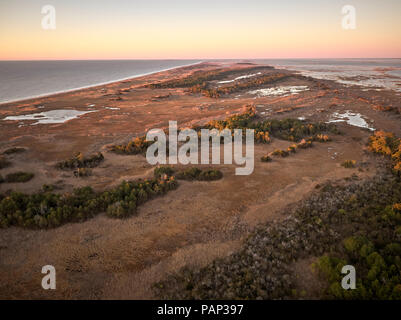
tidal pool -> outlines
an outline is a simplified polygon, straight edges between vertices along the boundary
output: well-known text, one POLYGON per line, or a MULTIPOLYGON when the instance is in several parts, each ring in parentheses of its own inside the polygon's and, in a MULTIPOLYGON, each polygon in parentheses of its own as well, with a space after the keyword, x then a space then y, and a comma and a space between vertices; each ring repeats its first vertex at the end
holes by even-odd
POLYGON ((355 113, 349 110, 348 110, 343 113, 339 114, 341 113, 336 112, 332 114, 328 122, 329 123, 341 122, 345 121, 347 124, 358 127, 365 128, 366 128, 372 131, 375 131, 376 129, 369 125, 367 122, 360 113, 355 113))
POLYGON ((253 90, 248 92, 249 94, 256 95, 260 97, 267 96, 286 96, 290 95, 299 94, 300 92, 307 91, 309 90, 308 86, 281 86, 279 87, 268 88, 253 90))
POLYGON ((62 109, 58 110, 54 110, 43 112, 23 115, 13 116, 8 116, 2 120, 15 121, 33 120, 37 121, 30 125, 43 124, 57 124, 66 122, 77 118, 87 113, 96 112, 96 110, 84 111, 75 110, 67 109, 62 109))

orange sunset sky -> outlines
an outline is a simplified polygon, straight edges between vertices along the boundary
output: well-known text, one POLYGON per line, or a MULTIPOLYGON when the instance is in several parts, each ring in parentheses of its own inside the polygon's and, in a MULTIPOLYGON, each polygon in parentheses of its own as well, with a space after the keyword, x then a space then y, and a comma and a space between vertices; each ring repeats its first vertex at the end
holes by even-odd
POLYGON ((173 1, 73 0, 47 0, 43 1, 29 0, 1 0, 0 5, 0 60, 74 59, 125 59, 246 58, 355 58, 380 57, 401 58, 401 0, 385 0, 381 1, 367 0, 350 1, 322 0, 239 1, 233 0, 173 1), (347 3, 356 8, 356 30, 344 30, 341 25, 342 16, 341 9, 347 3), (44 30, 41 26, 43 15, 41 11, 42 5, 52 4, 56 10, 56 30, 44 30))

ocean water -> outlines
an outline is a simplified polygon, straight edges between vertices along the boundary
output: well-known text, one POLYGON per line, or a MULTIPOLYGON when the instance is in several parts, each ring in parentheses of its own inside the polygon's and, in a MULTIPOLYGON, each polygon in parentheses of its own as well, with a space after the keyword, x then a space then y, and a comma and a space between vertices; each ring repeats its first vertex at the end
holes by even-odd
POLYGON ((401 92, 401 59, 265 59, 263 60, 253 60, 254 62, 266 64, 281 68, 298 71, 301 75, 310 76, 319 79, 333 80, 342 84, 350 86, 355 85, 363 87, 363 91, 373 89, 378 90, 389 89, 397 92, 401 92))
MULTIPOLYGON (((200 60, 90 60, 84 61, 0 61, 0 103, 15 101, 61 92, 103 84, 152 73, 177 67, 189 65, 201 62, 200 60)), ((363 87, 363 90, 376 90, 389 89, 401 94, 401 59, 259 59, 250 61, 296 71, 304 75, 320 79, 333 80, 346 85, 357 85, 363 87)), ((257 75, 243 75, 237 79, 256 76, 257 75)), ((219 60, 228 62, 236 60, 219 60)))
POLYGON ((152 73, 177 67, 189 65, 200 62, 200 60, 94 60, 90 61, 87 60, 83 61, 0 61, 0 104, 2 103, 30 98, 61 92, 103 84, 152 73))

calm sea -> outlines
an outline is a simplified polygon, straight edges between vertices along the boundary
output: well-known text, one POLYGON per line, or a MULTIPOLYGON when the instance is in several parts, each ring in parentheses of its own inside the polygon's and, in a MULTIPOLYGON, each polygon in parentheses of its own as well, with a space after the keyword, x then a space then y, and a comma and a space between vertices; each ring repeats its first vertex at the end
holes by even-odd
POLYGON ((148 74, 172 68, 198 63, 201 60, 107 60, 103 61, 97 60, 89 61, 0 61, 0 103, 14 101, 82 88, 111 82, 148 74))
MULTIPOLYGON (((176 67, 194 64, 200 62, 199 60, 108 60, 102 61, 98 60, 90 61, 0 61, 0 103, 19 100, 97 85, 152 73, 176 67)), ((262 59, 251 61, 255 62, 298 71, 302 74, 321 79, 327 79, 337 81, 347 85, 359 85, 367 88, 388 89, 401 92, 401 59, 262 59)), ((235 61, 233 60, 219 60, 223 61, 235 61)))

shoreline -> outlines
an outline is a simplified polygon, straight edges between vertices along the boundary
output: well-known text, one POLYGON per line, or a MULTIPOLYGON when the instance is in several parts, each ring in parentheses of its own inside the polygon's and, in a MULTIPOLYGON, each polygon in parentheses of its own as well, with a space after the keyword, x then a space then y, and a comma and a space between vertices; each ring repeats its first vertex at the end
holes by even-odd
POLYGON ((50 97, 58 95, 88 89, 95 88, 100 86, 113 84, 128 80, 139 78, 141 77, 168 71, 181 68, 198 65, 204 62, 206 62, 202 59, 201 61, 194 63, 162 69, 161 70, 144 73, 133 76, 104 82, 86 86, 70 89, 59 91, 48 93, 41 94, 41 95, 25 97, 20 99, 14 100, 0 101, 0 106, 3 106, 7 104, 16 103, 20 103, 25 101, 37 99, 50 97))

